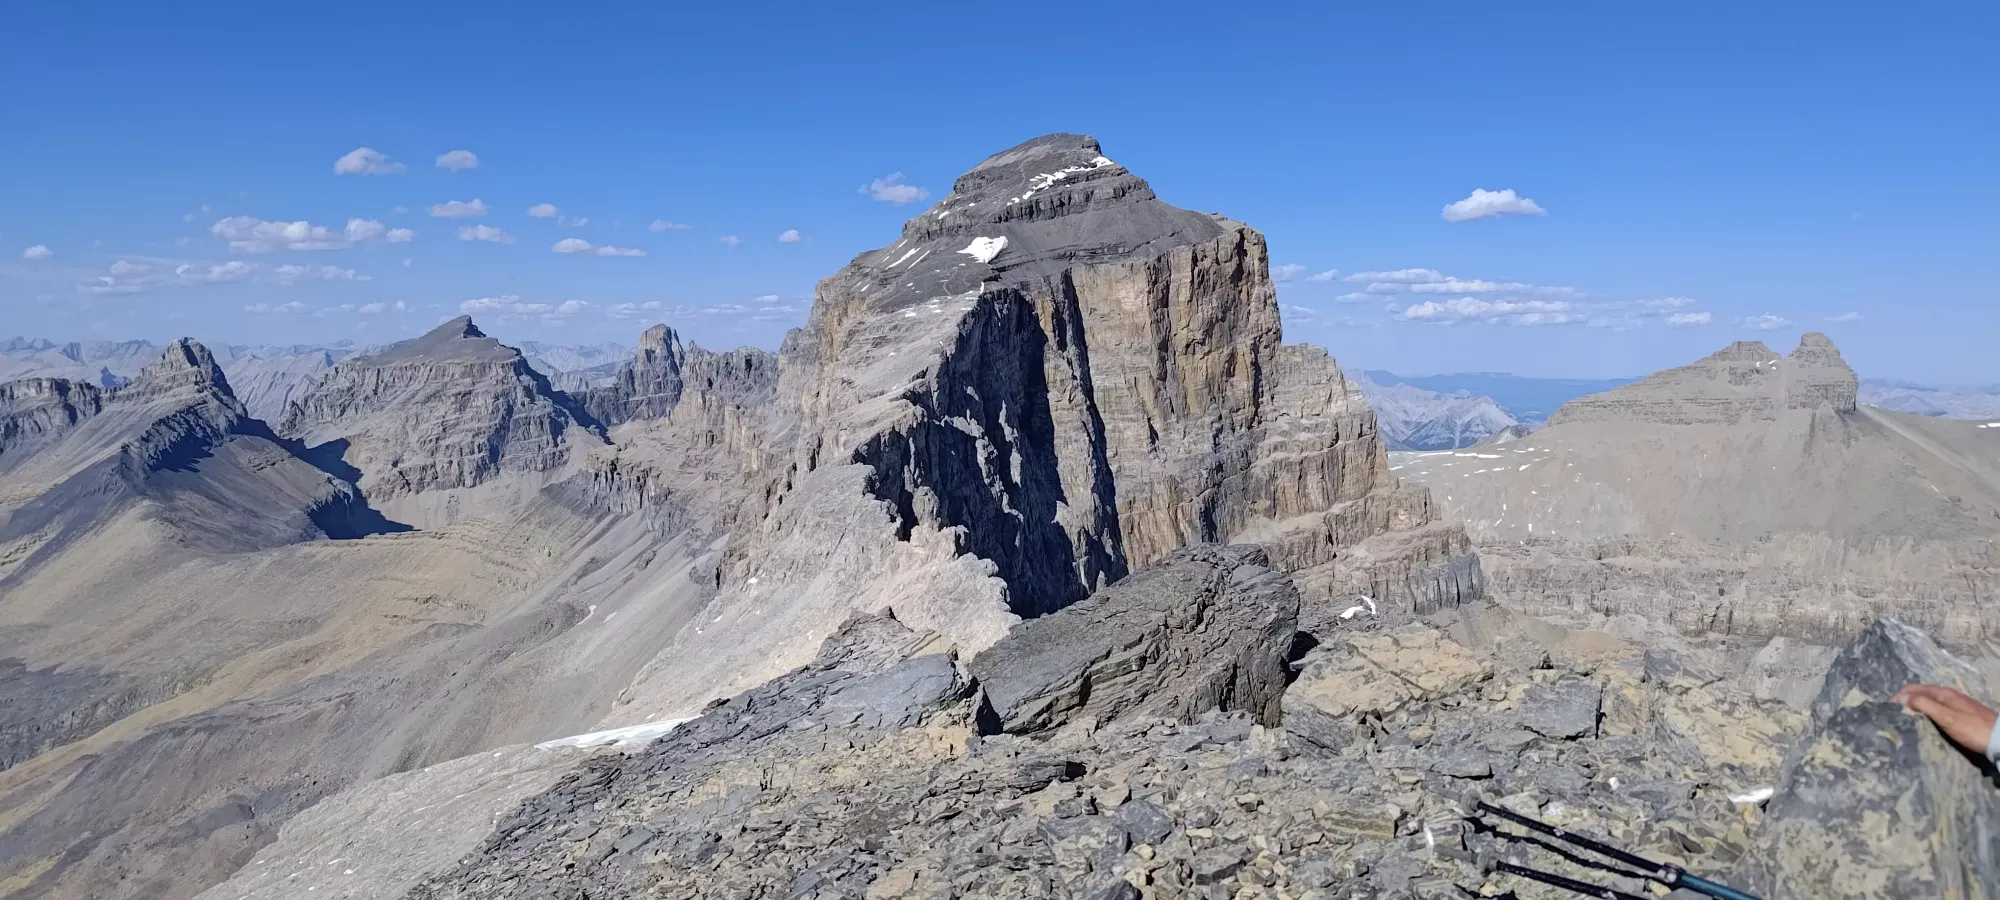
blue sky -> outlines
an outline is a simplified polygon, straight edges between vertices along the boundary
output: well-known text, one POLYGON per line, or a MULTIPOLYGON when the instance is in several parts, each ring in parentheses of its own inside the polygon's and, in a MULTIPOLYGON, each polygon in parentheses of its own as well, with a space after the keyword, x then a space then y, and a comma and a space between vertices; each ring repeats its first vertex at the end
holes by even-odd
POLYGON ((1787 350, 1805 328, 1829 331, 1863 374, 1937 381, 2000 381, 2000 292, 1987 270, 2000 251, 1991 200, 2000 190, 2000 83, 1989 58, 2000 6, 1989 2, 1878 4, 1108 4, 709 4, 345 3, 336 8, 258 3, 27 3, 0 8, 0 336, 197 338, 235 342, 399 339, 467 306, 501 338, 631 342, 646 322, 663 318, 703 345, 773 345, 804 317, 814 283, 862 251, 886 244, 928 202, 875 199, 865 187, 895 173, 934 200, 981 157, 1050 130, 1088 132, 1171 203, 1238 217, 1268 234, 1274 264, 1301 267, 1281 288, 1288 339, 1325 344, 1346 364, 1410 373, 1491 370, 1550 376, 1632 375, 1682 362, 1744 337, 1787 350), (1442 210, 1478 190, 1515 191, 1543 212, 1448 221, 1442 210), (336 161, 364 146, 384 155, 395 174, 336 174, 336 161), (484 214, 443 218, 432 207, 476 200, 484 214), (476 168, 442 168, 438 157, 458 149, 477 156, 476 168), (567 238, 590 251, 553 252, 567 238))

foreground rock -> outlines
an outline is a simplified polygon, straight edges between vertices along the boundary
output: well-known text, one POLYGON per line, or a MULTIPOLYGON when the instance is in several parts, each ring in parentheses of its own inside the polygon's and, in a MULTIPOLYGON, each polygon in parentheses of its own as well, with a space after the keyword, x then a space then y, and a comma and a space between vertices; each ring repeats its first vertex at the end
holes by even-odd
POLYGON ((1632 614, 1667 622, 1679 629, 1838 646, 1878 616, 1893 615, 1931 631, 1956 646, 1972 646, 2000 634, 2000 618, 1987 600, 2000 591, 2000 430, 1856 406, 1854 377, 1826 337, 1809 333, 1789 357, 1745 341, 1698 362, 1565 405, 1545 429, 1502 446, 1398 457, 1400 474, 1429 486, 1445 513, 1463 523, 1477 542, 1497 598, 1521 611, 1585 625, 1632 614))
POLYGON ((1872 625, 1835 660, 1813 705, 1810 731, 1788 754, 1778 792, 1768 807, 1770 818, 1744 871, 1772 899, 1847 898, 1866 900, 1923 896, 1965 898, 2000 896, 2000 795, 1990 766, 1951 744, 1926 720, 1887 700, 1907 683, 1948 685, 1992 702, 1996 692, 1978 670, 1938 648, 1925 633, 1890 620, 1872 625))
MULTIPOLYGON (((851 621, 810 665, 722 704, 638 753, 601 756, 502 819, 479 849, 420 883, 407 897, 972 897, 1031 898, 1457 896, 1457 887, 1493 893, 1522 886, 1481 873, 1477 856, 1528 851, 1461 827, 1460 812, 1476 794, 1716 875, 1753 846, 1752 822, 1729 797, 1774 783, 1783 746, 1802 717, 1759 704, 1688 657, 1521 622, 1498 609, 1465 610, 1447 632, 1424 624, 1334 638, 1311 654, 1282 700, 1283 728, 1268 728, 1212 690, 1216 660, 1165 653, 1106 657, 1092 649, 1113 633, 1127 646, 1188 646, 1160 621, 1197 621, 1204 610, 1284 610, 1284 582, 1241 548, 1191 548, 1132 576, 1148 590, 1108 590, 1013 634, 969 660, 965 682, 933 639, 884 618, 851 621), (1135 683, 1165 697, 1209 697, 1211 702, 1153 709, 1132 703, 1135 683), (980 734, 997 709, 1032 709, 1003 732, 980 734), (1084 694, 1010 687, 1024 676, 1033 684, 1105 684, 1084 694), (993 696, 1064 696, 1062 703, 987 705, 993 696), (1294 727, 1311 718, 1342 734, 1330 741, 1294 727), (1077 634, 1081 653, 1059 655, 1062 632, 1077 634), (1395 693, 1359 696, 1387 679, 1395 693)), ((1284 662, 1295 642, 1268 629, 1227 627, 1230 657, 1258 671, 1284 662)), ((376 845, 400 829, 428 830, 426 818, 382 806, 376 845)), ((251 872, 304 858, 288 833, 251 872)), ((291 889, 340 890, 340 876, 307 870, 291 889)), ((365 871, 406 864, 366 857, 346 862, 365 871)), ((241 897, 242 875, 210 896, 241 897)), ((1540 867, 1598 877, 1550 857, 1540 867)))

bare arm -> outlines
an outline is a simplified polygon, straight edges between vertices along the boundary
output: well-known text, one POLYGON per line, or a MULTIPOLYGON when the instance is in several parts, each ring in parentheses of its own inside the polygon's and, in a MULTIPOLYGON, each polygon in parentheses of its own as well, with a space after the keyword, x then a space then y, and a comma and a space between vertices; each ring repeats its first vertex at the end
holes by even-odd
POLYGON ((1999 761, 2000 755, 2000 717, 1991 709, 1959 691, 1941 685, 1908 685, 1895 695, 1892 700, 1931 719, 1946 736, 1961 747, 1999 761))

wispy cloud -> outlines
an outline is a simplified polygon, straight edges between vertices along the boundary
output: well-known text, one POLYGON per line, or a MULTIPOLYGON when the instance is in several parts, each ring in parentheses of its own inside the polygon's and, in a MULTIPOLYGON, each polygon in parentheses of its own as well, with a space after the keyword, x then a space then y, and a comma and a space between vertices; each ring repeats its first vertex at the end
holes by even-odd
POLYGON ((1848 312, 1828 317, 1826 321, 1832 323, 1849 323, 1861 321, 1865 318, 1863 315, 1857 312, 1848 312))
POLYGON ((298 281, 308 279, 336 281, 367 281, 372 279, 350 268, 342 268, 329 265, 309 266, 288 264, 279 266, 272 270, 271 280, 281 284, 292 284, 298 281))
POLYGON ((342 156, 334 163, 333 170, 336 175, 384 175, 404 172, 406 168, 403 164, 391 161, 383 154, 364 145, 342 156))
POLYGON ((645 256, 644 251, 633 248, 622 248, 606 245, 594 245, 580 238, 567 238, 556 242, 551 247, 553 252, 565 254, 591 254, 601 256, 645 256))
POLYGON ((461 171, 477 168, 479 164, 479 159, 473 152, 466 150, 452 150, 437 156, 436 165, 441 168, 454 171, 461 171))
POLYGON ((483 217, 487 212, 487 207, 482 200, 476 198, 470 201, 449 201, 433 205, 429 210, 429 214, 434 217, 453 218, 466 218, 483 217))
POLYGON ((591 304, 581 300, 569 300, 556 303, 522 301, 520 297, 513 295, 465 300, 459 306, 460 312, 470 315, 496 315, 501 322, 532 318, 549 323, 559 323, 588 309, 591 304))
POLYGON ((391 311, 402 312, 408 309, 403 301, 397 301, 393 303, 375 302, 361 305, 354 310, 362 315, 376 315, 391 311))
POLYGON ((243 311, 255 314, 271 314, 294 315, 307 314, 310 310, 303 302, 292 301, 281 304, 256 303, 243 306, 243 311))
POLYGON ((465 226, 458 229, 457 236, 460 241, 481 241, 508 244, 514 243, 515 239, 507 233, 503 229, 482 224, 474 226, 465 226))
POLYGON ((1484 189, 1475 189, 1467 198, 1445 205, 1442 210, 1442 217, 1449 222, 1461 222, 1502 215, 1547 215, 1546 210, 1531 199, 1518 196, 1514 190, 1489 191, 1484 189))
POLYGON ((862 186, 859 192, 875 200, 901 206, 928 198, 929 191, 921 187, 904 183, 904 174, 899 171, 874 179, 867 185, 862 186))
POLYGON ((649 230, 655 232, 660 232, 686 230, 692 229, 691 225, 669 221, 662 219, 656 219, 649 226, 649 230))
POLYGON ((720 242, 728 246, 733 247, 740 245, 741 239, 736 235, 724 235, 719 238, 720 242))
POLYGON ((400 234, 392 238, 383 224, 373 219, 350 219, 344 227, 338 230, 304 221, 268 221, 246 216, 222 218, 211 226, 211 233, 225 240, 231 252, 250 253, 266 253, 283 249, 304 251, 344 249, 360 242, 381 239, 393 242, 407 241, 414 235, 406 229, 396 229, 400 234))
POLYGON ((778 236, 777 240, 781 243, 797 243, 802 241, 803 237, 797 229, 787 229, 778 236))
POLYGON ((1712 323, 1714 317, 1708 312, 1693 312, 1691 313, 1675 313, 1667 316, 1665 320, 1666 324, 1672 327, 1693 327, 1706 326, 1712 323))
POLYGON ((1339 273, 1337 269, 1328 269, 1309 276, 1304 280, 1310 282, 1333 282, 1339 273))
POLYGON ((1472 297, 1461 297, 1444 301, 1430 300, 1408 306, 1398 314, 1398 319, 1448 325, 1469 322, 1488 322, 1518 326, 1539 326, 1572 324, 1584 321, 1586 317, 1574 311, 1570 303, 1563 301, 1541 300, 1489 300, 1472 297))
POLYGON ((1760 315, 1747 317, 1740 319, 1738 324, 1743 327, 1754 330, 1776 330, 1788 327, 1792 324, 1791 320, 1769 313, 1760 315))
POLYGON ((540 203, 530 207, 527 211, 527 216, 539 218, 556 218, 561 215, 559 208, 551 203, 540 203))
POLYGON ((1306 271, 1308 267, 1301 264, 1284 264, 1270 267, 1270 273, 1273 280, 1280 282, 1287 282, 1306 271))
POLYGON ((43 261, 51 258, 56 254, 47 246, 38 244, 26 248, 22 253, 22 259, 29 261, 43 261))

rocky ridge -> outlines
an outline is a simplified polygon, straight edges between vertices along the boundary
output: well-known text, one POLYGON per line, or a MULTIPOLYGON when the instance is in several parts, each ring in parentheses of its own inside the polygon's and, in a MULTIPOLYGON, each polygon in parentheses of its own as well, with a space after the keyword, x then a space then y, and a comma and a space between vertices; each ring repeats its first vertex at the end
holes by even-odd
POLYGON ((2000 593, 2000 432, 1966 423, 1899 414, 1856 404, 1855 377, 1825 336, 1809 333, 1789 357, 1780 357, 1755 343, 1739 343, 1701 361, 1562 406, 1545 429, 1504 445, 1397 457, 1399 474, 1429 486, 1449 516, 1464 523, 1477 542, 1497 598, 1523 612, 1586 624, 1635 613, 1682 629, 1839 646, 1880 615, 1894 615, 1963 648, 2000 635, 1988 598, 2000 593))
POLYGON ((386 499, 402 495, 476 486, 504 473, 542 473, 562 468, 576 445, 602 444, 588 413, 528 364, 520 352, 483 335, 467 316, 459 316, 416 339, 337 364, 288 406, 278 429, 315 447, 328 448, 361 473, 360 484, 373 498, 386 499))
MULTIPOLYGON (((849 620, 807 666, 713 707, 645 748, 600 754, 494 819, 482 839, 459 828, 441 845, 417 808, 439 799, 427 790, 373 795, 371 821, 341 835, 350 847, 388 848, 321 866, 324 849, 290 832, 208 900, 315 895, 467 900, 486 897, 1145 898, 1498 896, 1530 884, 1491 869, 1498 858, 1643 893, 1643 886, 1465 818, 1481 798, 1723 881, 1781 897, 1886 898, 1951 883, 1965 896, 1990 895, 2000 876, 1975 866, 1993 795, 1967 793, 1928 853, 1897 856, 1894 839, 1934 820, 1892 798, 1903 789, 1978 777, 1969 762, 1930 752, 1942 739, 1886 700, 1887 685, 1920 671, 1913 657, 1972 674, 1895 622, 1876 626, 1847 651, 1810 717, 1753 699, 1691 647, 1638 647, 1602 633, 1563 631, 1483 605, 1460 608, 1434 622, 1328 632, 1274 690, 1218 691, 1209 646, 1262 671, 1296 658, 1296 637, 1283 627, 1296 596, 1253 548, 1190 547, 1133 576, 1145 589, 1110 590, 1036 621, 959 664, 950 646, 886 617, 849 620), (1823 744, 1855 741, 1877 748, 1924 748, 1896 767, 1824 766, 1823 744), (1847 832, 1840 816, 1869 823, 1856 854, 1828 868, 1825 846, 1800 836, 1847 832), (1225 618, 1189 631, 1161 621, 1200 622, 1204 609, 1225 618), (1765 867, 1813 876, 1771 885, 1765 867), (1102 692, 1069 687, 1098 683, 1093 673, 1117 673, 1102 692), (1105 656, 1093 646, 1160 649, 1105 656), (1808 806, 1846 798, 1852 805, 1830 812, 1808 806)), ((510 753, 487 764, 496 777, 523 765, 510 753)))
POLYGON ((1435 450, 1467 447, 1522 426, 1490 398, 1463 391, 1443 393, 1405 384, 1384 385, 1375 383, 1364 373, 1350 373, 1348 377, 1356 383, 1375 411, 1384 437, 1390 450, 1435 450))

